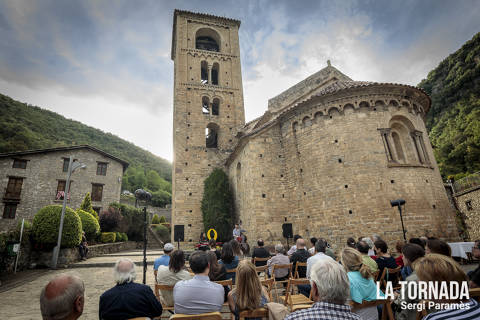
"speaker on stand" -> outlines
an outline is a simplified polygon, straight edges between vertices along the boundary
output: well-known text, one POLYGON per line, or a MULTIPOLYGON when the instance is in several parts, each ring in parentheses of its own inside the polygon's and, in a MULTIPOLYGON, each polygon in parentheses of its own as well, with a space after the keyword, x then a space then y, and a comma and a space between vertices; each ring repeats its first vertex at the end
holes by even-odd
POLYGON ((292 223, 285 223, 283 224, 282 225, 282 229, 283 237, 287 239, 287 248, 289 248, 289 238, 293 238, 293 232, 292 223))

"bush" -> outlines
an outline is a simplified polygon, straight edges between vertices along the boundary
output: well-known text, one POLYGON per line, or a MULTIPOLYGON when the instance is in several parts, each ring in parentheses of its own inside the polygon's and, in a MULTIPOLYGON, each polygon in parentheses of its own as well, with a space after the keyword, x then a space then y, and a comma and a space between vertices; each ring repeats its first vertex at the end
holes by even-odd
MULTIPOLYGON (((49 245, 56 245, 57 241, 62 208, 60 205, 50 205, 39 210, 34 217, 33 221, 32 232, 34 240, 38 243, 49 245)), ((62 237, 62 247, 74 247, 80 244, 82 233, 82 223, 80 218, 77 213, 70 208, 67 207, 65 213, 62 237)))
POLYGON ((116 208, 120 212, 123 218, 120 222, 119 226, 116 231, 125 232, 130 240, 137 241, 143 240, 143 234, 144 218, 142 210, 129 205, 127 205, 116 203, 111 203, 109 207, 116 208))
POLYGON ((104 243, 114 243, 116 239, 116 233, 114 232, 102 232, 101 235, 101 242, 104 243))
POLYGON ((123 238, 120 232, 116 232, 116 237, 115 242, 121 242, 123 238))
POLYGON ((84 198, 84 199, 81 204, 79 209, 80 209, 89 213, 98 220, 99 220, 99 216, 95 210, 93 210, 91 203, 91 197, 89 192, 87 192, 87 193, 84 198))
POLYGON ((100 230, 100 226, 99 223, 96 218, 95 218, 89 213, 83 210, 79 209, 77 211, 82 223, 82 228, 88 241, 94 240, 96 235, 100 230))
POLYGON ((171 224, 167 222, 163 223, 160 223, 160 225, 162 225, 168 228, 169 232, 171 232, 171 224))
POLYGON ((100 227, 103 233, 104 232, 111 232, 116 231, 119 224, 122 219, 122 216, 119 209, 113 207, 109 207, 109 208, 101 213, 99 223, 100 221, 100 227))
POLYGON ((123 241, 128 241, 128 237, 126 233, 121 233, 123 241))
POLYGON ((167 227, 166 227, 162 225, 157 225, 152 228, 154 229, 156 233, 163 242, 170 242, 170 232, 167 227))
POLYGON ((153 218, 152 219, 151 224, 158 224, 162 221, 161 220, 157 214, 154 214, 153 218))
POLYGON ((161 215, 163 216, 160 216, 159 221, 160 219, 159 223, 163 223, 162 224, 167 222, 165 216, 161 215))

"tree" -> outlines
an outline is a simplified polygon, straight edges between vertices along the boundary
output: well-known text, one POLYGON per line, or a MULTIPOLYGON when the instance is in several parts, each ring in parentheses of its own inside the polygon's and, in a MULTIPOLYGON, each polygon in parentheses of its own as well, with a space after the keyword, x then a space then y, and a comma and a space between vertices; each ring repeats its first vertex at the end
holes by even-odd
POLYGON ((94 209, 93 211, 91 199, 90 192, 86 192, 88 193, 85 195, 84 199, 81 204, 79 209, 87 212, 91 214, 97 219, 98 222, 99 218, 99 217, 96 211, 94 209))
POLYGON ((152 200, 151 202, 153 206, 161 207, 165 207, 167 204, 171 204, 171 194, 166 191, 162 190, 160 190, 156 192, 152 192, 152 200))
POLYGON ((220 241, 225 241, 231 239, 231 231, 233 227, 234 218, 233 197, 227 176, 223 170, 216 168, 204 182, 204 192, 201 207, 205 231, 211 228, 213 228, 217 231, 220 241))
POLYGON ((151 221, 151 224, 158 224, 160 223, 160 219, 158 215, 159 214, 154 214, 154 215, 151 221))

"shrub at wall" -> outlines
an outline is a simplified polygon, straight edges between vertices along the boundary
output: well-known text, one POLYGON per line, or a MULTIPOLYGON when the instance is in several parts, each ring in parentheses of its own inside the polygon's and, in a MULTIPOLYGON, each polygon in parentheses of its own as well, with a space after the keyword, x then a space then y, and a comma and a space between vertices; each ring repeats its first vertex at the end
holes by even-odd
POLYGON ((159 221, 159 223, 166 223, 167 222, 165 216, 161 215, 163 216, 160 216, 159 221))
POLYGON ((82 222, 82 228, 85 233, 86 237, 88 241, 94 240, 96 235, 100 230, 100 226, 99 223, 95 217, 94 217, 89 213, 83 210, 79 209, 78 208, 77 212, 82 222))
POLYGON ((121 214, 119 209, 113 207, 109 207, 109 208, 101 213, 99 219, 100 227, 102 232, 110 232, 117 231, 117 227, 118 227, 120 222, 122 219, 122 214, 121 214))
POLYGON ((204 192, 201 207, 203 218, 203 224, 206 231, 213 227, 218 233, 219 241, 223 242, 231 239, 234 219, 233 198, 230 188, 228 178, 224 171, 220 169, 214 169, 208 178, 204 181, 204 192))
POLYGON ((116 239, 116 233, 114 232, 102 232, 101 235, 101 242, 104 243, 114 243, 116 239))
POLYGON ((144 220, 143 212, 141 209, 133 207, 133 206, 116 203, 112 203, 108 206, 118 209, 121 214, 123 218, 120 223, 116 231, 125 232, 130 240, 137 241, 143 240, 143 232, 144 220))
MULTIPOLYGON (((38 243, 49 245, 56 245, 57 241, 59 227, 62 208, 60 205, 50 205, 39 210, 34 217, 32 228, 33 239, 38 243)), ((80 218, 76 212, 70 208, 67 207, 65 213, 62 237, 62 247, 75 247, 81 242, 82 228, 82 223, 80 218)))
POLYGON ((83 210, 89 213, 93 216, 98 220, 99 220, 99 216, 95 210, 94 211, 91 202, 91 197, 90 192, 87 192, 87 193, 85 196, 79 209, 83 210))
POLYGON ((152 219, 151 224, 158 224, 162 221, 161 220, 157 214, 154 214, 153 218, 152 219))
POLYGON ((170 242, 170 233, 167 227, 166 227, 162 225, 156 225, 152 228, 154 229, 156 233, 163 242, 170 242))

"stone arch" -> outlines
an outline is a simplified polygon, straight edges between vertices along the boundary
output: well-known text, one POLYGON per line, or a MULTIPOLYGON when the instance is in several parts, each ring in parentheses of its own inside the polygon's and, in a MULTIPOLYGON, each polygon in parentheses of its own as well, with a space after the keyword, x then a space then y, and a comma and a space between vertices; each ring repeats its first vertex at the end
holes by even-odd
POLYGON ((210 114, 210 100, 208 96, 202 96, 202 113, 205 114, 210 114))
POLYGON ((399 105, 398 101, 396 100, 390 100, 389 103, 390 106, 398 107, 399 105))
POLYGON ((415 130, 414 126, 410 120, 403 116, 399 115, 394 115, 389 122, 389 126, 392 132, 392 139, 394 140, 395 150, 397 154, 395 160, 402 163, 414 163, 420 160, 420 155, 415 142, 412 137, 412 134, 415 130))
POLYGON ((368 109, 366 110, 370 109, 370 105, 369 103, 365 101, 361 101, 359 104, 359 108, 360 110, 363 109, 368 109))
POLYGON ((340 112, 338 108, 336 107, 330 107, 327 112, 327 114, 331 117, 340 115, 340 112))
POLYGON ((212 102, 212 113, 210 114, 215 115, 219 115, 220 103, 220 99, 218 98, 214 98, 212 102))
POLYGON ((197 30, 195 37, 195 48, 201 50, 205 50, 209 51, 220 52, 221 44, 221 40, 220 36, 218 32, 211 28, 201 28, 197 30))
POLYGON ((213 63, 211 71, 211 84, 214 85, 219 85, 220 67, 219 63, 215 62, 216 63, 213 63))
POLYGON ((355 109, 353 104, 349 103, 343 106, 343 112, 346 113, 353 113, 355 109))
POLYGON ((201 60, 201 83, 203 84, 207 84, 208 82, 208 65, 207 61, 203 60, 202 62, 201 60))
POLYGON ((375 108, 378 110, 385 107, 385 105, 384 101, 380 100, 376 100, 378 101, 375 101, 375 108))
POLYGON ((315 123, 316 122, 318 123, 319 120, 322 119, 323 115, 323 112, 322 111, 319 111, 315 112, 315 113, 313 117, 315 123))
POLYGON ((292 128, 293 132, 295 133, 297 131, 298 127, 298 123, 296 120, 294 123, 293 121, 292 128))
POLYGON ((206 144, 206 148, 218 148, 218 146, 219 126, 217 124, 213 123, 209 123, 206 128, 205 131, 206 144))
POLYGON ((312 124, 311 118, 309 116, 305 116, 302 120, 302 126, 305 127, 311 126, 312 124))
POLYGON ((405 154, 404 154, 400 136, 399 135, 396 131, 392 131, 392 137, 395 148, 396 153, 398 162, 405 163, 405 154))

